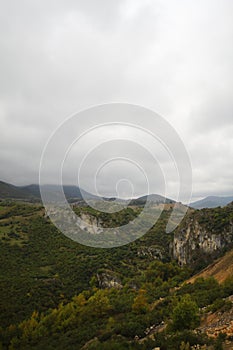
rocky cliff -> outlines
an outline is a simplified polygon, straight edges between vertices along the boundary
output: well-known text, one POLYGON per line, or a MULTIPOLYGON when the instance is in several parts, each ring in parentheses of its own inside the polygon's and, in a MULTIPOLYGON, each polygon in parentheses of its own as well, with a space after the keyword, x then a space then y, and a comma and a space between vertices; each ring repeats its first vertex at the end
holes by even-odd
POLYGON ((117 274, 112 271, 108 270, 106 270, 99 273, 97 273, 98 286, 103 289, 108 288, 112 288, 119 289, 123 288, 122 283, 120 278, 117 274))
POLYGON ((180 265, 188 264, 191 265, 195 265, 206 262, 210 262, 210 260, 219 256, 225 251, 231 248, 233 244, 233 203, 224 208, 208 209, 198 210, 189 214, 183 221, 174 234, 174 238, 171 247, 171 251, 172 257, 178 261, 180 265))

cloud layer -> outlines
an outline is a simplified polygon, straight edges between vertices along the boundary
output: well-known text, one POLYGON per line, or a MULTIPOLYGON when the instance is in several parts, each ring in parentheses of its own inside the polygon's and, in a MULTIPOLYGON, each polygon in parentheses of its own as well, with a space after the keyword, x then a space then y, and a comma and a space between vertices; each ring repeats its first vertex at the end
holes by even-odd
POLYGON ((18 184, 38 182, 38 169, 42 150, 46 141, 53 130, 70 114, 97 104, 113 102, 131 103, 151 108, 168 120, 181 136, 190 155, 193 168, 193 186, 194 196, 198 197, 210 194, 232 194, 233 188, 233 57, 233 24, 232 20, 233 4, 232 0, 187 0, 136 0, 102 1, 52 0, 47 2, 24 0, 1 2, 0 21, 0 142, 1 179, 18 184))

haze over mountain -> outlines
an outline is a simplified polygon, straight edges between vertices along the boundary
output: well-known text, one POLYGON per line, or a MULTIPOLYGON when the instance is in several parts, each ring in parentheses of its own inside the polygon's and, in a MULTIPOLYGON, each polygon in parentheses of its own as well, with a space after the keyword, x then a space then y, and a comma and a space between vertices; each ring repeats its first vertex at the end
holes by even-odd
POLYGON ((2 181, 0 181, 0 198, 5 199, 11 198, 14 199, 29 199, 33 196, 32 193, 28 192, 27 191, 26 189, 12 185, 2 181))
MULTIPOLYGON (((193 192, 197 198, 208 194, 227 195, 232 190, 233 129, 232 106, 232 85, 233 81, 232 68, 232 10, 233 2, 228 0, 216 1, 121 1, 111 2, 104 0, 100 3, 93 1, 63 1, 48 4, 44 2, 2 2, 1 35, 0 45, 1 59, 0 104, 1 179, 20 185, 36 183, 42 150, 51 134, 69 115, 92 106, 114 101, 135 104, 147 107, 160 114, 176 129, 189 152, 193 168, 193 192)), ((46 183, 52 183, 53 175, 53 161, 59 153, 60 142, 56 147, 49 163, 51 167, 46 183)), ((104 184, 107 189, 109 181, 116 172, 114 167, 104 184)), ((135 139, 145 145, 146 139, 142 133, 135 139)), ((129 138, 133 135, 130 129, 123 128, 124 135, 129 138)), ((112 134, 112 129, 100 135, 102 139, 112 134)), ((90 137, 96 145, 100 133, 90 137)), ((162 165, 168 166, 167 158, 162 158, 162 165)), ((85 175, 88 181, 90 170, 88 166, 85 175)), ((154 186, 153 192, 158 193, 158 187, 154 186)), ((142 183, 136 178, 137 186, 142 183)), ((145 123, 148 129, 152 126, 145 123)), ((79 147, 78 152, 84 148, 79 147)))
MULTIPOLYGON (((41 195, 40 194, 40 186, 37 184, 33 184, 25 186, 17 186, 1 181, 0 182, 0 198, 5 199, 5 198, 18 199, 40 199, 41 195)), ((64 185, 63 187, 66 198, 71 199, 83 199, 83 197, 90 199, 96 199, 101 198, 93 194, 89 193, 75 185, 64 185)), ((157 194, 152 194, 148 196, 151 202, 156 202, 160 203, 165 202, 174 202, 173 200, 169 199, 157 194)), ((55 193, 61 188, 57 185, 42 185, 46 190, 51 193, 55 193)), ((143 196, 132 200, 137 204, 141 203, 145 203, 147 196, 143 196)), ((111 198, 112 201, 116 198, 111 198)))
POLYGON ((233 201, 233 196, 209 196, 203 199, 190 203, 190 207, 192 207, 196 209, 209 208, 214 208, 220 206, 222 207, 228 204, 233 201))
MULTIPOLYGON (((35 199, 41 199, 40 188, 39 184, 34 184, 26 186, 17 186, 0 181, 0 198, 5 199, 22 199, 26 200, 35 199)), ((98 199, 98 197, 83 190, 82 190, 76 186, 68 185, 63 186, 65 196, 69 199, 72 198, 82 199, 84 195, 84 197, 88 199, 98 199)), ((42 185, 49 193, 54 193, 58 192, 59 186, 57 185, 42 185)))
MULTIPOLYGON (((1 181, 0 182, 0 199, 11 199, 34 200, 41 200, 40 187, 38 184, 33 184, 25 186, 17 186, 1 181)), ((205 198, 191 203, 190 202, 190 207, 197 209, 208 208, 214 208, 219 206, 223 207, 233 201, 233 196, 209 196, 205 198)), ((83 196, 88 199, 98 200, 100 197, 85 191, 74 185, 64 185, 63 187, 65 195, 68 200, 83 200, 83 196)), ((164 197, 158 194, 151 194, 147 196, 143 196, 131 199, 131 205, 144 205, 147 199, 151 202, 158 203, 176 203, 173 199, 164 197)), ((59 191, 59 186, 55 185, 42 185, 50 193, 55 193, 59 191)), ((104 198, 107 200, 113 200, 116 198, 104 198)))
MULTIPOLYGON (((41 200, 40 187, 38 184, 33 184, 25 186, 17 186, 1 181, 0 182, 0 199, 17 199, 30 200, 34 199, 41 200)), ((97 200, 101 198, 82 189, 77 186, 73 185, 64 185, 63 187, 66 198, 70 200, 73 199, 82 200, 83 198, 97 200)), ((151 194, 148 196, 143 196, 138 198, 132 199, 131 204, 138 205, 142 205, 146 203, 147 197, 149 201, 156 203, 174 203, 175 201, 157 194, 151 194)), ((57 185, 42 185, 48 192, 52 194, 56 194, 60 187, 57 185)), ((104 198, 107 200, 113 200, 116 198, 104 198)))
POLYGON ((132 200, 131 203, 134 204, 138 205, 143 204, 148 200, 149 202, 158 203, 175 203, 175 201, 169 198, 166 198, 158 194, 150 194, 148 195, 143 196, 132 200))

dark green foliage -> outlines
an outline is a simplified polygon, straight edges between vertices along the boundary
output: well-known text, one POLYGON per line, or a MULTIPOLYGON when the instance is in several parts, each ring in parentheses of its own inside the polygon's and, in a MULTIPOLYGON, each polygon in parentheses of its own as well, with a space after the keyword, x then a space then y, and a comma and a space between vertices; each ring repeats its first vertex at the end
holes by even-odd
POLYGON ((158 347, 159 345, 161 349, 162 350, 179 350, 182 343, 188 344, 186 343, 189 343, 191 347, 197 344, 201 345, 208 344, 210 343, 209 339, 204 335, 200 334, 198 334, 190 330, 182 330, 184 331, 180 331, 173 333, 169 334, 168 332, 163 332, 156 335, 156 337, 155 341, 158 347))
POLYGON ((223 345, 222 345, 225 339, 226 339, 226 335, 222 333, 219 333, 219 334, 214 345, 214 350, 223 350, 223 345))
POLYGON ((232 302, 224 299, 216 299, 213 303, 213 304, 208 307, 208 311, 215 312, 218 310, 222 312, 224 312, 230 310, 232 307, 232 302))
MULTIPOLYGON (((0 232, 1 278, 0 317, 3 349, 45 350, 79 350, 87 343, 87 349, 129 349, 149 350, 160 345, 162 350, 178 350, 182 341, 192 344, 204 344, 207 340, 191 331, 198 323, 199 315, 198 307, 210 306, 213 310, 230 306, 222 299, 233 293, 233 283, 231 278, 221 286, 213 279, 199 279, 193 284, 180 287, 181 283, 190 276, 190 272, 186 267, 181 268, 169 258, 169 246, 173 234, 165 234, 166 223, 171 211, 164 211, 156 225, 142 238, 126 246, 107 250, 90 248, 75 243, 60 233, 45 217, 42 206, 23 203, 3 202, 0 207, 0 232), (173 325, 165 331, 157 334, 155 340, 149 339, 140 344, 134 337, 144 338, 148 329, 165 323, 173 325), (119 279, 119 289, 108 288, 100 289, 100 278, 109 273, 119 279)), ((76 208, 77 212, 84 211, 101 218, 107 227, 126 223, 133 219, 141 209, 131 208, 109 217, 89 208, 76 208)))
POLYGON ((208 209, 204 209, 196 211, 196 217, 198 218, 198 222, 210 232, 216 233, 224 231, 225 228, 229 227, 229 224, 233 218, 233 215, 232 206, 230 205, 223 208, 220 207, 208 209))
POLYGON ((223 290, 224 296, 229 296, 233 294, 233 277, 230 277, 226 279, 223 284, 223 290))
POLYGON ((197 304, 201 308, 208 305, 212 304, 216 299, 224 297, 224 287, 219 284, 213 277, 211 277, 206 279, 202 278, 198 278, 193 284, 187 284, 182 287, 178 292, 177 294, 187 294, 187 293, 191 294, 193 299, 197 304))
POLYGON ((191 299, 190 295, 185 295, 185 296, 181 298, 181 299, 175 307, 172 314, 172 329, 176 331, 179 331, 187 329, 192 329, 196 328, 199 324, 199 310, 197 304, 191 299))

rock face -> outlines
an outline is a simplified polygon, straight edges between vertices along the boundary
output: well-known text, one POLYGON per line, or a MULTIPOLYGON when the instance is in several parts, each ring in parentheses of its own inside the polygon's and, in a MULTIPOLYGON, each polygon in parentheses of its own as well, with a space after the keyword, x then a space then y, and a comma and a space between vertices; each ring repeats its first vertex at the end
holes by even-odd
POLYGON ((107 288, 111 288, 120 289, 124 286, 122 286, 120 278, 113 273, 112 271, 107 271, 107 270, 105 271, 97 274, 97 276, 99 287, 104 289, 107 288))
POLYGON ((60 209, 58 205, 51 205, 48 209, 48 206, 45 211, 45 218, 51 217, 50 218, 54 220, 52 221, 58 224, 60 228, 62 228, 64 224, 67 228, 67 224, 71 226, 70 232, 74 229, 74 233, 76 232, 75 228, 77 227, 82 229, 83 230, 92 234, 98 234, 103 232, 103 224, 101 220, 93 215, 91 215, 88 213, 80 213, 80 215, 76 215, 76 214, 71 212, 71 213, 65 208, 61 207, 60 209))
POLYGON ((85 213, 81 213, 80 218, 81 219, 79 223, 80 228, 93 234, 98 234, 102 232, 103 232, 102 223, 100 220, 93 216, 85 213))
POLYGON ((181 266, 187 264, 193 264, 197 260, 206 256, 211 256, 215 258, 219 256, 223 250, 232 247, 233 241, 233 224, 231 220, 226 225, 222 225, 222 230, 221 227, 216 231, 210 228, 205 224, 199 222, 202 221, 198 219, 198 214, 197 217, 189 217, 182 226, 177 229, 174 234, 174 238, 171 247, 171 252, 172 256, 176 259, 181 266))
POLYGON ((147 247, 146 246, 138 248, 137 255, 140 256, 144 256, 149 258, 153 260, 155 259, 162 260, 163 256, 161 249, 158 247, 147 247))

